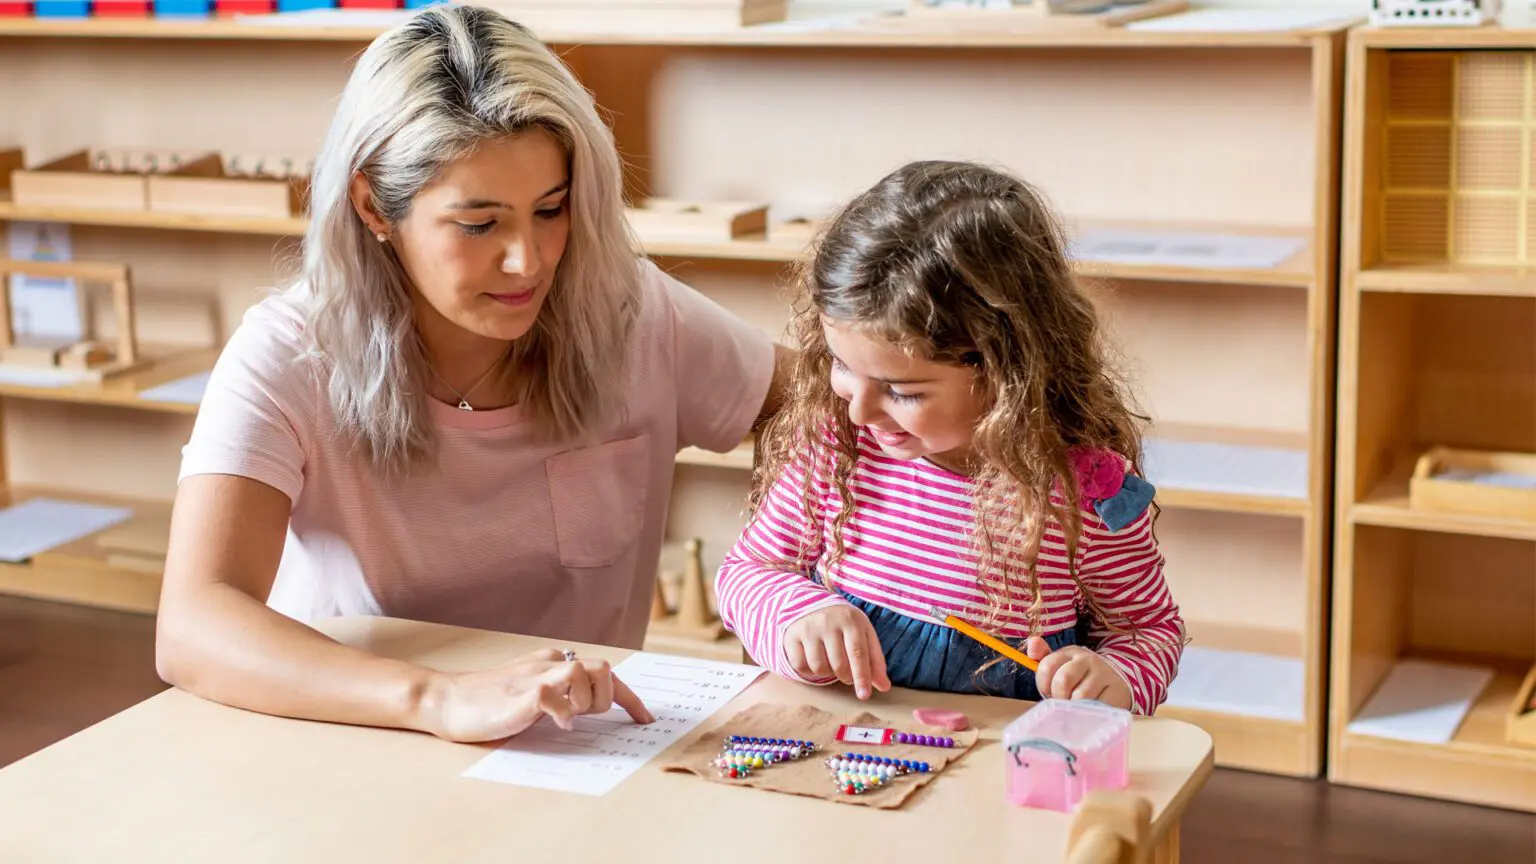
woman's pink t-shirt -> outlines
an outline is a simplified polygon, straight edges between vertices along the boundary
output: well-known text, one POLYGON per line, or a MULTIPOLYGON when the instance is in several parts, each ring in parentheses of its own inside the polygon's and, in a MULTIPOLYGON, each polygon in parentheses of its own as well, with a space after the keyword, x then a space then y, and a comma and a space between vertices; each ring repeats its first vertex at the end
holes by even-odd
POLYGON ((740 443, 763 405, 774 365, 772 340, 644 261, 640 309, 627 354, 625 415, 586 447, 538 445, 518 408, 470 412, 432 401, 440 456, 427 472, 393 484, 376 477, 338 434, 328 399, 323 363, 303 358, 300 317, 284 302, 268 299, 248 311, 216 363, 184 456, 180 475, 221 474, 250 477, 282 491, 293 502, 286 543, 268 605, 301 621, 352 614, 382 615, 635 648, 645 635, 677 451, 690 445, 723 453, 740 443))

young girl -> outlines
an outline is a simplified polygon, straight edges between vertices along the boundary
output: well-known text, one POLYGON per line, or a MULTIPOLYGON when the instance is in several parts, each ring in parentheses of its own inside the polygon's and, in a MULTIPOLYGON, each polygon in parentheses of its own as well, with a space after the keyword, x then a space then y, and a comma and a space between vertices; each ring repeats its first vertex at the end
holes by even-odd
POLYGON ((1139 477, 1141 451, 1134 417, 1102 358, 1093 306, 1076 285, 1060 231, 1033 189, 1011 176, 970 163, 922 162, 903 166, 853 201, 829 226, 803 276, 793 324, 803 351, 795 371, 792 402, 765 431, 750 524, 722 565, 716 586, 722 617, 757 662, 786 677, 807 683, 851 683, 861 699, 892 686, 1019 697, 1087 698, 1150 715, 1164 699, 1185 643, 1182 618, 1163 578, 1163 560, 1153 533, 1153 488, 1139 477), (1041 665, 1035 674, 933 619, 933 608, 949 611, 1022 648, 1041 665))

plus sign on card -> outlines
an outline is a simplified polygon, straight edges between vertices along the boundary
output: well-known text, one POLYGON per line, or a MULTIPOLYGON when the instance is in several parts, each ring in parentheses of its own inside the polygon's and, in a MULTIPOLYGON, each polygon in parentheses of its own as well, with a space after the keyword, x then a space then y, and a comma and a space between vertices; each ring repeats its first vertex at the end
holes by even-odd
POLYGON ((839 725, 836 740, 848 743, 888 744, 892 739, 895 730, 887 728, 874 728, 845 725, 839 725))

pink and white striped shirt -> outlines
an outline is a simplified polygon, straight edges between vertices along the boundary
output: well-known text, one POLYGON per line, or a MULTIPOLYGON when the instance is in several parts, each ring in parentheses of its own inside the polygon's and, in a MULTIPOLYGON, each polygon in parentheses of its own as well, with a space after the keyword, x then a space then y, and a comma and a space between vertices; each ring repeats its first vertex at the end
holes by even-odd
MULTIPOLYGON (((906 461, 886 456, 866 431, 860 433, 858 458, 848 488, 855 505, 843 529, 845 553, 833 572, 833 585, 848 594, 905 615, 930 621, 929 608, 936 605, 976 622, 986 617, 987 601, 975 577, 976 558, 970 546, 973 507, 967 479, 924 460, 906 461)), ((805 465, 789 466, 721 566, 716 588, 721 617, 755 660, 785 678, 811 683, 789 667, 782 642, 787 627, 807 614, 848 601, 810 580, 812 570, 826 571, 831 549, 831 519, 837 511, 837 493, 831 482, 833 453, 821 449, 827 462, 814 467, 815 493, 822 500, 813 526, 807 526, 800 499, 805 465)), ((1153 535, 1150 508, 1118 530, 1111 530, 1085 497, 1077 556, 1079 578, 1124 633, 1114 633, 1100 620, 1089 622, 1089 643, 1129 682, 1136 714, 1152 714, 1165 698, 1182 653, 1184 624, 1163 575, 1164 560, 1153 535)), ((1069 572, 1064 534, 1055 523, 1047 526, 1037 564, 1043 600, 1040 623, 1043 635, 1071 629, 1091 608, 1069 572)), ((1029 636, 1027 585, 1018 586, 995 635, 1015 640, 1029 636)), ((1125 460, 1106 454, 1122 467, 1125 460)))

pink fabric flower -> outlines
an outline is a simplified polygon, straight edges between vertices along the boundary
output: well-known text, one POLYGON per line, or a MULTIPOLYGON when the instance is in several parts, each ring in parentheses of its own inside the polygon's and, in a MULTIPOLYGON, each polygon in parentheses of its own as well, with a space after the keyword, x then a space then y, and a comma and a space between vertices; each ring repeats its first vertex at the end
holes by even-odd
POLYGON ((1111 498, 1119 492, 1124 483, 1125 471, 1123 460, 1112 451, 1095 448, 1078 448, 1072 452, 1070 457, 1083 497, 1089 500, 1102 500, 1111 498))

